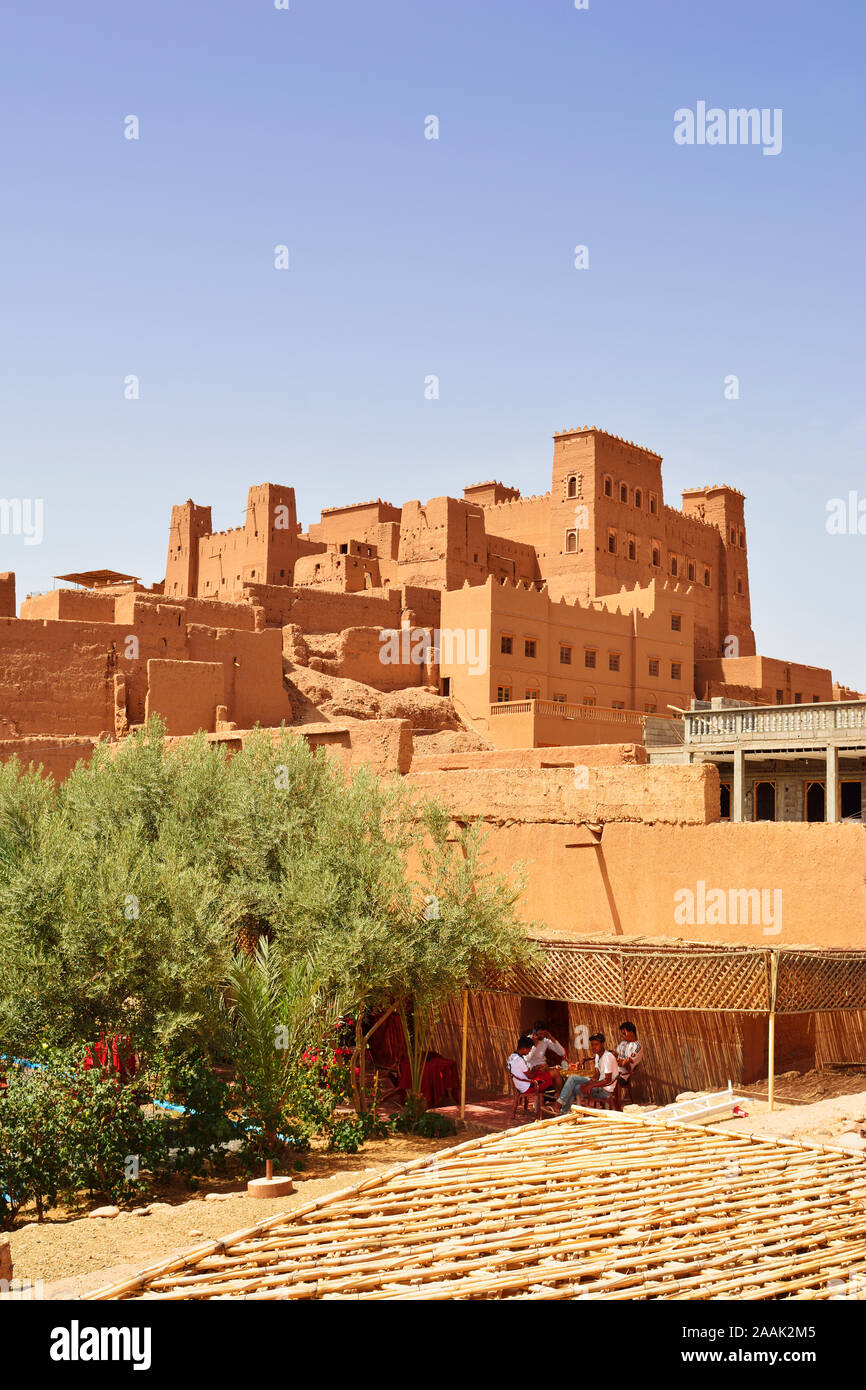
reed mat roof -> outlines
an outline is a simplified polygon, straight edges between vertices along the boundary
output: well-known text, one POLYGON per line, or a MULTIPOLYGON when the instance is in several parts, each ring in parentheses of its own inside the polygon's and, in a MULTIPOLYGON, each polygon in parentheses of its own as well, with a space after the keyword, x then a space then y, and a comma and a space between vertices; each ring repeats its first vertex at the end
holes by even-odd
POLYGON ((125 1299, 481 1299, 732 1300, 828 1299, 853 1288, 866 1290, 866 1158, 852 1152, 576 1108, 569 1115, 492 1134, 422 1158, 149 1268, 132 1279, 86 1296, 92 1300, 125 1299))

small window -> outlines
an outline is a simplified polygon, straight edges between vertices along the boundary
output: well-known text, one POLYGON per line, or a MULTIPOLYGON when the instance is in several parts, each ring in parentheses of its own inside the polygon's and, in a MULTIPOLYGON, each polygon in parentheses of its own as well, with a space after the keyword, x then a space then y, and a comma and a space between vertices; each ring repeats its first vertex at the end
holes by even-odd
POLYGON ((630 535, 627 542, 627 547, 628 559, 632 561, 636 559, 636 541, 635 537, 630 535))
POLYGON ((537 689, 528 689, 525 693, 525 700, 537 700, 539 697, 539 693, 537 689))
POLYGON ((348 554, 348 543, 341 543, 339 549, 341 554, 348 554))
POLYGON ((660 549, 657 545, 653 545, 652 552, 652 565, 655 567, 660 567, 661 560, 660 549))
POLYGON ((710 587, 711 583, 711 574, 710 569, 706 568, 704 569, 703 582, 705 587, 710 587))
POLYGON ((592 649, 585 649, 585 668, 596 669, 597 654, 596 650, 592 649))
POLYGON ((620 499, 621 503, 628 503, 628 486, 623 483, 620 486, 620 499))
POLYGON ((744 591, 744 585, 742 576, 737 576, 736 585, 737 595, 743 595, 744 591))
POLYGON ((584 696, 582 702, 583 706, 593 707, 596 705, 596 701, 595 697, 584 696))
POLYGON ((642 507, 642 489, 636 488, 634 492, 634 505, 637 509, 642 507))
POLYGON ((681 632, 682 628, 682 615, 678 613, 671 613, 671 630, 677 632, 681 632))
POLYGON ((611 709, 625 709, 625 703, 622 701, 611 701, 611 709))
POLYGON ((670 572, 673 577, 678 576, 678 570, 679 564, 677 555, 670 555, 670 572))
POLYGON ((798 704, 802 703, 802 692, 796 692, 794 696, 794 703, 798 704))
POLYGON ((568 478, 567 491, 567 495, 570 499, 576 497, 577 493, 577 481, 576 476, 573 475, 568 478))
POLYGON ((536 639, 525 639, 524 646, 524 654, 526 658, 536 658, 536 639))
POLYGON ((566 532, 566 553, 576 553, 577 549, 577 534, 576 530, 570 530, 566 532))
POLYGON ((687 576, 689 581, 694 582, 696 578, 696 566, 693 560, 688 560, 687 576))
POLYGON ((501 654, 512 655, 513 645, 513 638, 509 635, 502 635, 500 648, 501 654))
POLYGON ((656 712, 656 705, 653 703, 645 703, 643 709, 645 713, 652 714, 656 712))
POLYGON ((608 531, 608 553, 615 555, 617 552, 617 534, 615 530, 612 529, 608 531))
POLYGON ((746 541, 745 540, 745 534, 744 530, 739 530, 739 543, 740 547, 745 548, 746 541))
POLYGON ((501 685, 497 687, 497 702, 509 702, 511 698, 511 687, 501 685))
POLYGON ((728 782, 720 782, 720 819, 727 822, 731 817, 731 784, 728 782))
POLYGON ((820 696, 818 695, 813 695, 812 698, 812 703, 816 703, 820 702, 820 696))
POLYGON ((776 692, 776 703, 780 705, 784 703, 784 691, 777 689, 776 692))
POLYGON ((658 510, 658 501, 656 493, 650 493, 649 498, 649 510, 651 514, 657 514, 658 510))
POLYGON ((561 645, 559 649, 559 658, 560 664, 570 665, 572 658, 572 648, 569 646, 561 645))
POLYGON ((474 553, 473 558, 473 563, 478 563, 479 561, 479 557, 478 553, 474 553))
POLYGON ((566 695, 563 693, 553 693, 552 698, 553 702, 566 704, 566 695))
POLYGON ((658 677, 660 672, 660 660, 657 658, 649 658, 648 665, 649 675, 652 677, 658 677))
POLYGON ((604 495, 610 498, 613 494, 613 482, 611 476, 605 476, 603 486, 604 495))
POLYGON ((737 541, 737 533, 736 528, 732 527, 730 529, 730 540, 732 545, 736 545, 737 541))
POLYGON ((444 698, 450 696, 451 690, 451 677, 442 677, 440 681, 441 694, 444 698))
POLYGON ((671 678, 674 680, 680 680, 682 676, 682 667, 680 662, 671 662, 671 678))
POLYGON ((609 670, 613 672, 619 672, 620 670, 621 655, 618 653, 609 653, 609 670))

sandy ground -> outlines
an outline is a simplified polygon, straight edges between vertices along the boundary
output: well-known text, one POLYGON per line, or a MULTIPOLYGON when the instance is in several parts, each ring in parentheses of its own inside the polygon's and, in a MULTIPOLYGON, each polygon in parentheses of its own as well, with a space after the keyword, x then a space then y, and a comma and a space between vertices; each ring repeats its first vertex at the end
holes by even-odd
POLYGON ((407 1135, 369 1141, 357 1156, 315 1152, 305 1157, 306 1169, 294 1174, 295 1193, 280 1199, 249 1199, 241 1181, 209 1183, 193 1196, 179 1194, 142 1217, 131 1213, 150 1204, 144 1200, 116 1217, 107 1219, 71 1218, 63 1211, 52 1211, 43 1223, 20 1224, 9 1232, 14 1280, 43 1281, 36 1295, 53 1299, 70 1299, 128 1277, 142 1269, 202 1243, 249 1226, 318 1197, 334 1192, 391 1167, 474 1137, 468 1129, 449 1139, 430 1141, 407 1135), (218 1200, 207 1200, 208 1191, 233 1194, 218 1200))
POLYGON ((722 1121, 717 1127, 731 1133, 752 1133, 792 1139, 808 1143, 845 1147, 851 1147, 843 1136, 861 1129, 866 1123, 866 1090, 840 1097, 824 1099, 808 1105, 786 1105, 778 1107, 771 1113, 766 1102, 753 1102, 743 1095, 742 1102, 749 1113, 748 1119, 733 1119, 722 1121))

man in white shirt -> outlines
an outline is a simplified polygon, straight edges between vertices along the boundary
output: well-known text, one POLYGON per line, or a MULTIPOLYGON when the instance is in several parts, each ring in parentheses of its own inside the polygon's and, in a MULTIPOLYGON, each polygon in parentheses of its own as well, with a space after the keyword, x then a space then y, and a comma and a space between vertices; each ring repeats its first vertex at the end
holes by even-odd
POLYGON ((519 1038, 515 1051, 507 1059, 507 1066, 511 1074, 516 1090, 523 1094, 530 1092, 534 1093, 543 1088, 540 1078, 533 1076, 528 1065, 528 1059, 535 1042, 531 1036, 525 1035, 519 1038))
POLYGON ((621 1042, 617 1045, 616 1056, 619 1069, 619 1077, 620 1085, 624 1087, 628 1086, 633 1073, 643 1060, 643 1053, 641 1044, 638 1040, 635 1025, 629 1021, 624 1021, 620 1026, 621 1042))
POLYGON ((532 1073, 540 1079, 545 1076, 547 1085, 552 1085, 559 1094, 563 1084, 563 1077, 558 1065, 566 1055, 565 1050, 552 1034, 543 1021, 534 1024, 530 1035, 533 1041, 533 1046, 526 1059, 527 1065, 532 1073))
POLYGON ((604 1035, 599 1033, 591 1036, 589 1040, 596 1060, 593 1077, 572 1076, 567 1079, 560 1093, 561 1114, 569 1113, 578 1091, 584 1103, 590 1099, 609 1099, 615 1090, 619 1069, 616 1057, 606 1047, 604 1035))

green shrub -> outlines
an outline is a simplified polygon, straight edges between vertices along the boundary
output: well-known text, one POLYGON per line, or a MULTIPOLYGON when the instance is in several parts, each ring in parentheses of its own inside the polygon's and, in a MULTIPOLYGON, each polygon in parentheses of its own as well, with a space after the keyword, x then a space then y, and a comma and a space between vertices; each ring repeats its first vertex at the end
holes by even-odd
POLYGON ((43 1069, 10 1070, 8 1096, 0 1105, 0 1210, 7 1225, 26 1202, 34 1201, 39 1221, 60 1195, 68 1202, 85 1193, 117 1201, 135 1195, 147 1186, 145 1175, 165 1169, 167 1158, 167 1131, 163 1120, 146 1116, 130 1086, 123 1087, 96 1068, 84 1070, 78 1055, 50 1050, 43 1069))
POLYGON ((393 1121, 386 1119, 372 1109, 361 1114, 343 1115, 331 1120, 326 1128, 328 1137, 327 1150, 350 1154, 356 1153, 369 1138, 382 1138, 393 1132, 393 1121))
POLYGON ((241 1127, 229 1115, 233 1102, 231 1089, 206 1060, 191 1053, 160 1057, 149 1069, 145 1079, 149 1091, 154 1098, 185 1107, 183 1112, 161 1111, 169 1145, 177 1150, 171 1160, 171 1168, 192 1182, 209 1172, 225 1172, 227 1159, 226 1144, 242 1136, 241 1127))
POLYGON ((0 1225, 8 1226, 25 1203, 35 1202, 38 1221, 42 1221, 45 1207, 54 1205, 66 1178, 64 1160, 58 1141, 58 1090, 54 1078, 44 1071, 30 1070, 20 1071, 10 1068, 8 1072, 8 1095, 0 1103, 0 1225))

